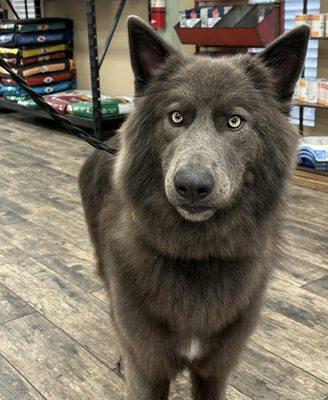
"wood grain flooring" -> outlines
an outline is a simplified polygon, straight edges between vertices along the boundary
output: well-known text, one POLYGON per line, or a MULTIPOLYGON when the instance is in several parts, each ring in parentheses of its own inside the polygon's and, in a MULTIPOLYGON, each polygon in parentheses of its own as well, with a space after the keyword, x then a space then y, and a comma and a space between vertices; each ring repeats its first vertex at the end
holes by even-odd
MULTIPOLYGON (((109 314, 110 300, 94 270, 93 252, 88 239, 77 186, 77 174, 84 160, 91 151, 87 144, 59 131, 17 114, 0 114, 0 390, 0 400, 90 400, 115 400, 124 399, 125 384, 115 368, 118 357, 115 333, 111 325, 109 314)), ((264 310, 257 330, 253 335, 238 367, 233 373, 228 392, 229 400, 328 400, 328 243, 328 194, 320 191, 295 186, 291 197, 286 225, 287 244, 284 251, 286 258, 279 263, 267 293, 264 310)), ((190 399, 188 376, 184 373, 172 387, 170 399, 181 400, 190 399)))

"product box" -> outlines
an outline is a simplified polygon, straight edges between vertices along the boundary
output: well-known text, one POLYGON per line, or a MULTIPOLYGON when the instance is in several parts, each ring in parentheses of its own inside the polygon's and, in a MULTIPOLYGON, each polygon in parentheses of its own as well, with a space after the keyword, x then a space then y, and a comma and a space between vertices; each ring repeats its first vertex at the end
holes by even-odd
POLYGON ((201 9, 200 13, 201 17, 201 26, 211 28, 215 26, 220 20, 224 14, 224 7, 205 7, 201 9))
POLYGON ((319 81, 319 89, 318 102, 321 104, 325 105, 326 103, 326 97, 328 101, 327 95, 328 85, 328 81, 323 79, 319 81))
POLYGON ((308 100, 308 91, 309 83, 308 79, 304 78, 299 80, 299 101, 303 102, 307 102, 308 100))
POLYGON ((179 17, 180 27, 183 28, 187 27, 187 23, 186 10, 184 10, 179 12, 179 17))
POLYGON ((307 22, 307 15, 305 14, 299 14, 301 15, 296 15, 295 18, 295 26, 300 26, 298 25, 306 24, 307 22))
POLYGON ((309 14, 307 20, 308 23, 311 29, 311 35, 313 38, 320 37, 324 37, 325 35, 325 14, 309 14))
POLYGON ((186 27, 190 28, 194 28, 195 27, 200 26, 201 22, 200 12, 200 8, 193 8, 195 9, 186 10, 186 27))
POLYGON ((293 95, 293 99, 299 99, 299 91, 300 93, 299 80, 296 84, 295 89, 293 95))
POLYGON ((309 79, 308 82, 308 100, 306 100, 310 103, 318 103, 319 99, 319 81, 316 79, 309 79))

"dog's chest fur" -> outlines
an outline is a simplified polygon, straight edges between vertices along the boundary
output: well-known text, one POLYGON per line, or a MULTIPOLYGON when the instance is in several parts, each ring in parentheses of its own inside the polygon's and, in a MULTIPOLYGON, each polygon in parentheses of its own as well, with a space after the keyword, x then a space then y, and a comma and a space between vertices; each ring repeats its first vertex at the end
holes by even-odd
POLYGON ((114 293, 124 293, 127 303, 134 304, 136 308, 144 314, 154 316, 161 326, 167 327, 168 331, 175 331, 179 338, 179 343, 176 348, 177 353, 190 361, 199 358, 206 349, 201 341, 219 330, 234 319, 242 307, 247 304, 256 284, 258 262, 251 259, 235 260, 212 259, 208 260, 195 260, 177 259, 162 255, 154 250, 143 246, 141 241, 137 240, 125 224, 121 223, 122 230, 111 232, 113 225, 108 226, 110 233, 107 237, 115 238, 109 247, 106 259, 110 260, 107 271, 109 283, 113 275, 117 276, 114 293), (115 254, 109 249, 116 249, 115 254))
POLYGON ((197 337, 193 337, 191 340, 187 341, 185 345, 180 349, 180 354, 184 357, 189 361, 193 361, 196 359, 200 358, 202 354, 202 349, 201 342, 197 337))

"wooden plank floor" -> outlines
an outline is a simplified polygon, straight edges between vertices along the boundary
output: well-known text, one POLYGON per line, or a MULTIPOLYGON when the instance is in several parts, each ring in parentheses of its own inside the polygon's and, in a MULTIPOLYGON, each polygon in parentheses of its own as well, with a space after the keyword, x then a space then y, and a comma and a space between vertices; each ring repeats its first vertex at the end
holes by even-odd
MULTIPOLYGON (((77 184, 77 174, 84 160, 91 150, 87 145, 70 136, 40 124, 36 125, 16 114, 0 114, 0 121, 0 307, 0 400, 50 399, 55 400, 124 399, 124 382, 115 370, 117 355, 115 336, 109 317, 109 301, 101 283, 94 271, 94 262, 82 211, 77 184)), ((285 250, 286 258, 279 264, 267 294, 262 317, 238 368, 233 374, 229 388, 229 400, 322 400, 328 398, 327 326, 328 318, 328 265, 327 261, 328 223, 328 202, 327 193, 295 186, 290 204, 286 229, 288 243, 285 250)), ((190 399, 188 377, 184 375, 172 386, 171 399, 179 400, 190 399)))

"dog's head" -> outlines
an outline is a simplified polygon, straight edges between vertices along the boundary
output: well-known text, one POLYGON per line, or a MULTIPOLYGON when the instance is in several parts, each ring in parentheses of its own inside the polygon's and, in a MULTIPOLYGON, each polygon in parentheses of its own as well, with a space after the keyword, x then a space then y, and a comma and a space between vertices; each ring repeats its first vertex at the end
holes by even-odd
POLYGON ((177 215, 189 221, 198 222, 209 220, 219 211, 230 207, 238 197, 246 196, 246 190, 267 192, 264 196, 271 196, 265 185, 266 179, 278 190, 280 179, 291 167, 297 136, 288 123, 288 111, 294 88, 303 67, 310 32, 307 26, 301 26, 282 36, 256 56, 247 55, 219 58, 197 57, 184 57, 168 44, 151 28, 137 17, 130 17, 128 21, 131 61, 135 76, 136 108, 126 124, 125 146, 129 147, 129 154, 125 154, 126 170, 130 184, 135 179, 135 195, 151 208, 162 203, 163 197, 177 215))

